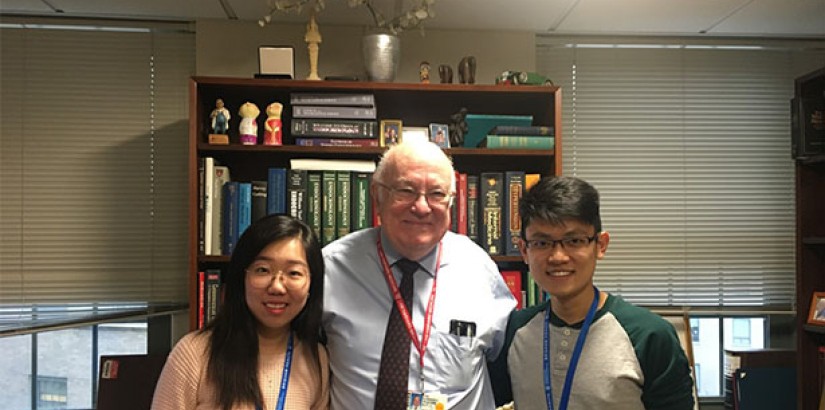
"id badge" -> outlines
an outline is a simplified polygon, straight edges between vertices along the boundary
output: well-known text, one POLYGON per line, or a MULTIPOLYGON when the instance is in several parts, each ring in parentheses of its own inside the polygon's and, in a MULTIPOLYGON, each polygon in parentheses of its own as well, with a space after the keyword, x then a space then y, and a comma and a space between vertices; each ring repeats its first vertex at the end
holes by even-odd
POLYGON ((436 392, 421 393, 415 392, 408 392, 407 410, 446 410, 447 396, 436 392))

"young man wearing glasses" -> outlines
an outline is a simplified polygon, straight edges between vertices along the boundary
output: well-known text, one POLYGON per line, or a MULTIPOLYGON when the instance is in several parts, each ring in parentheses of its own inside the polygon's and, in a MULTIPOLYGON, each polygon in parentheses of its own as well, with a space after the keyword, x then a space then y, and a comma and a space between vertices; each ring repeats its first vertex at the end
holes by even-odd
POLYGON ((491 369, 498 405, 514 401, 515 409, 598 409, 627 410, 658 409, 689 410, 693 408, 692 381, 688 362, 672 326, 662 318, 645 309, 633 305, 594 286, 593 279, 597 261, 603 258, 611 236, 602 228, 599 210, 599 194, 593 186, 577 177, 544 178, 522 197, 519 208, 522 225, 520 250, 533 278, 550 297, 548 302, 510 314, 505 347, 491 369))
POLYGON ((323 251, 326 269, 323 327, 326 333, 331 367, 331 409, 404 410, 420 396, 421 409, 493 409, 494 401, 486 362, 497 356, 503 344, 507 316, 516 305, 495 264, 486 252, 467 237, 449 232, 451 206, 454 193, 454 170, 450 160, 437 145, 424 141, 404 141, 386 151, 373 176, 371 190, 381 221, 380 226, 352 233, 326 246, 323 251))

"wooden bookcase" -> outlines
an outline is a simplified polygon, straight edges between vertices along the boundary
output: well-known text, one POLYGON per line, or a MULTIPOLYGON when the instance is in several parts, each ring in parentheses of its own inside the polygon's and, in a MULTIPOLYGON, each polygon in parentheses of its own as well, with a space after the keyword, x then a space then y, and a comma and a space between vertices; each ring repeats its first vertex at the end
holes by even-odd
MULTIPOLYGON (((457 170, 473 174, 488 171, 522 170, 528 173, 539 173, 545 176, 561 174, 561 89, 550 86, 530 86, 378 83, 194 77, 190 82, 189 155, 187 167, 189 174, 188 187, 189 201, 188 208, 190 328, 196 328, 198 299, 197 290, 197 272, 207 269, 226 267, 229 256, 204 256, 198 252, 199 212, 199 189, 198 164, 201 157, 210 156, 231 169, 232 180, 247 181, 265 178, 268 167, 288 167, 291 158, 352 159, 378 160, 385 148, 315 147, 295 146, 288 132, 291 120, 290 92, 335 93, 370 93, 374 95, 379 119, 402 119, 404 126, 426 127, 430 123, 449 123, 451 115, 463 108, 474 114, 533 115, 533 125, 555 126, 555 150, 509 150, 477 148, 453 148, 445 150, 452 158, 457 170), (282 119, 284 132, 283 146, 243 146, 238 143, 238 107, 246 101, 254 102, 262 111, 269 104, 276 101, 284 104, 282 119), (230 145, 208 145, 209 116, 218 98, 223 99, 232 116, 229 127, 230 145)), ((496 256, 495 260, 503 266, 522 264, 520 257, 496 256)), ((260 134, 267 115, 263 114, 258 118, 260 134)))
POLYGON ((821 376, 825 372, 818 348, 825 345, 825 328, 807 324, 813 292, 825 290, 825 157, 806 162, 798 162, 796 166, 797 258, 796 282, 797 286, 797 360, 798 410, 818 408, 821 395, 822 383, 821 376))

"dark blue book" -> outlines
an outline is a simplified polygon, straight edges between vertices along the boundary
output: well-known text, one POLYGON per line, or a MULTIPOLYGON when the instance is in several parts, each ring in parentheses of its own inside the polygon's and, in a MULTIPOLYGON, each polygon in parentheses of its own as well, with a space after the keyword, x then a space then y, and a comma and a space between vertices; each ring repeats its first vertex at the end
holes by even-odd
POLYGON ((504 251, 506 255, 515 256, 521 255, 518 245, 521 232, 521 221, 518 209, 519 203, 524 192, 525 174, 523 171, 507 171, 505 174, 505 194, 503 214, 503 225, 504 251))
POLYGON ((268 169, 267 190, 267 214, 286 214, 287 194, 286 182, 287 176, 287 170, 284 168, 275 167, 268 169))
POLYGON ((222 254, 227 255, 231 255, 239 236, 238 227, 238 219, 239 197, 238 191, 239 187, 239 182, 233 181, 229 181, 224 184, 223 189, 223 233, 222 254))
POLYGON ((268 183, 267 181, 251 181, 251 218, 252 222, 262 218, 267 215, 268 205, 267 201, 268 195, 267 191, 268 183))
POLYGON ((252 184, 248 182, 240 182, 238 189, 239 204, 238 209, 238 236, 240 237, 251 223, 251 216, 252 184))

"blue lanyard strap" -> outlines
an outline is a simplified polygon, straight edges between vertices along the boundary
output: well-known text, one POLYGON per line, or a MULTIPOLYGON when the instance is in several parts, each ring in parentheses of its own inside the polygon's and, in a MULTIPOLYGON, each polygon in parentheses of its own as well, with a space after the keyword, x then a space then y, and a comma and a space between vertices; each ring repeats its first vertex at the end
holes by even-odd
MULTIPOLYGON (((559 409, 563 410, 567 409, 574 376, 587 334, 592 323, 599 303, 600 293, 598 289, 594 285, 594 297, 590 307, 581 328, 570 362, 566 375, 565 382, 560 400, 559 409)), ((554 410, 552 390, 550 362, 550 342, 549 337, 550 317, 552 313, 550 304, 548 304, 544 322, 543 353, 544 386, 547 405, 548 410, 554 410)))
MULTIPOLYGON (((285 402, 291 369, 293 350, 293 335, 291 331, 288 338, 287 348, 284 361, 277 405, 276 410, 282 410, 285 408, 285 402)), ((256 410, 262 410, 261 404, 256 404, 256 410)))

